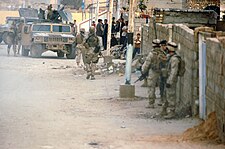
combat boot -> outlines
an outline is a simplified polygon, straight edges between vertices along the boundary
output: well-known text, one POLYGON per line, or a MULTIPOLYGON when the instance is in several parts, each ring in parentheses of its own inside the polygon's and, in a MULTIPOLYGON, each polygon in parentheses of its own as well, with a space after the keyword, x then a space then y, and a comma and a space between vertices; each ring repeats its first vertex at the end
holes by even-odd
POLYGON ((92 74, 91 79, 91 80, 95 80, 95 78, 92 74))
POLYGON ((171 119, 175 118, 175 110, 170 110, 170 112, 166 115, 163 117, 166 119, 171 119))
POLYGON ((159 100, 158 106, 162 106, 163 104, 163 102, 160 98, 160 102, 159 100))
POLYGON ((89 74, 88 73, 86 79, 90 79, 91 75, 89 74))

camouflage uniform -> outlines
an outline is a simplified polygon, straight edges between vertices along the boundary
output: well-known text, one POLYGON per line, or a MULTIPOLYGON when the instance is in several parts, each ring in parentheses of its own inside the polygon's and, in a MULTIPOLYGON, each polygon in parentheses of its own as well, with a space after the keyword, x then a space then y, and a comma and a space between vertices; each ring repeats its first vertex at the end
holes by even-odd
POLYGON ((168 53, 167 42, 166 40, 162 40, 160 43, 161 49, 163 53, 165 56, 165 61, 161 62, 160 64, 161 72, 159 81, 160 95, 161 99, 159 103, 157 104, 160 106, 164 105, 162 104, 165 103, 166 99, 165 88, 167 76, 166 66, 167 62, 166 64, 167 61, 167 57, 166 57, 168 53))
POLYGON ((167 44, 172 46, 167 48, 169 49, 169 54, 172 50, 172 54, 171 52, 167 66, 168 77, 166 83, 166 103, 165 105, 168 111, 169 111, 168 115, 164 116, 164 118, 168 118, 169 119, 174 117, 175 116, 176 98, 176 86, 178 78, 178 74, 179 64, 179 59, 176 57, 175 48, 178 46, 174 43, 172 42, 167 44))
POLYGON ((98 38, 95 34, 95 29, 94 27, 90 27, 88 38, 87 38, 85 43, 84 45, 87 51, 86 50, 85 55, 86 67, 87 75, 86 79, 92 78, 90 79, 93 80, 95 79, 94 75, 96 68, 96 63, 97 63, 99 58, 98 56, 100 53, 99 39, 98 38))
POLYGON ((76 46, 76 56, 77 54, 76 59, 77 66, 81 65, 80 64, 81 54, 82 56, 83 62, 85 65, 85 52, 86 54, 85 49, 86 51, 84 44, 83 46, 85 39, 85 31, 82 27, 80 30, 80 33, 76 36, 75 40, 76 46))
POLYGON ((12 34, 8 34, 9 37, 7 37, 11 39, 11 41, 9 45, 8 43, 7 50, 8 56, 10 54, 10 50, 12 45, 13 47, 14 56, 16 56, 16 37, 17 29, 16 24, 14 21, 11 26, 11 30, 14 32, 12 34))
POLYGON ((18 24, 17 28, 16 41, 18 45, 17 52, 18 55, 20 53, 21 45, 21 37, 22 39, 21 35, 23 26, 23 22, 22 21, 18 24))
POLYGON ((149 89, 148 91, 149 105, 147 108, 154 108, 155 98, 156 100, 155 90, 160 73, 160 63, 161 61, 160 56, 161 50, 159 45, 160 41, 160 40, 156 39, 158 40, 153 40, 153 44, 156 44, 152 46, 155 48, 151 50, 147 57, 145 62, 144 63, 142 67, 142 73, 150 72, 149 73, 147 80, 149 89))

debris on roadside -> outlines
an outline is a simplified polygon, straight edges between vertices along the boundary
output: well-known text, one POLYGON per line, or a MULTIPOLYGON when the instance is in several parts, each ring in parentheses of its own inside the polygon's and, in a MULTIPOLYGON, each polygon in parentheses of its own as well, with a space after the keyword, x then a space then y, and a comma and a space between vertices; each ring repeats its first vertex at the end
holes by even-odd
POLYGON ((218 135, 217 123, 216 114, 215 112, 211 112, 213 113, 209 114, 208 119, 197 126, 196 126, 192 128, 187 129, 183 134, 182 139, 184 141, 195 141, 212 140, 216 140, 214 141, 218 142, 220 141, 218 135))
POLYGON ((118 63, 114 62, 108 62, 110 63, 106 63, 99 65, 97 65, 97 70, 95 71, 96 75, 100 75, 105 76, 113 74, 118 74, 119 76, 123 76, 125 72, 125 62, 116 62, 118 63))
POLYGON ((66 65, 67 66, 54 67, 50 68, 53 69, 67 69, 72 68, 72 66, 66 65))

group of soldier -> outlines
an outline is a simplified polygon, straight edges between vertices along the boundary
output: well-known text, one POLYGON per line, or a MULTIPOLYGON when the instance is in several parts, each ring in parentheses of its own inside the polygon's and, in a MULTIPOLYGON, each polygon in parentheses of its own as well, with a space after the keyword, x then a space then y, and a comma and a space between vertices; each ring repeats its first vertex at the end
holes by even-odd
POLYGON ((85 37, 85 29, 83 28, 81 28, 79 33, 76 37, 75 39, 77 56, 76 59, 78 65, 79 65, 81 57, 82 54, 83 63, 85 64, 85 69, 87 72, 86 80, 87 79, 95 80, 95 75, 96 65, 98 62, 100 54, 101 56, 100 43, 99 38, 96 36, 95 31, 95 27, 93 26, 91 26, 89 30, 89 32, 88 37, 85 37))
POLYGON ((148 73, 148 77, 146 78, 145 82, 148 88, 148 94, 149 104, 146 108, 154 108, 155 104, 156 97, 155 93, 157 85, 158 82, 158 85, 159 83, 161 100, 158 105, 162 106, 162 110, 160 114, 162 116, 166 119, 170 119, 175 117, 176 116, 175 112, 176 106, 176 86, 178 78, 178 73, 179 65, 180 61, 177 54, 176 53, 177 47, 178 47, 176 43, 172 42, 168 42, 165 40, 160 41, 159 39, 154 39, 152 42, 152 46, 153 48, 149 53, 141 69, 142 70, 142 74, 148 73))
MULTIPOLYGON (((161 115, 165 118, 171 119, 175 117, 176 98, 176 84, 178 79, 179 59, 176 54, 177 44, 173 42, 168 42, 165 40, 160 41, 159 39, 155 39, 152 41, 152 45, 153 49, 149 53, 144 62, 142 66, 142 74, 148 73, 148 77, 145 80, 145 84, 148 88, 148 94, 149 104, 146 108, 154 108, 155 104, 156 97, 155 93, 157 85, 159 83, 160 90, 161 100, 159 104, 162 106, 162 110, 161 115)), ((95 75, 96 65, 101 55, 100 45, 100 41, 95 32, 95 27, 91 26, 87 37, 85 37, 85 29, 81 28, 78 34, 75 39, 77 56, 76 59, 78 66, 81 59, 82 54, 83 63, 85 64, 85 69, 87 72, 86 80, 87 79, 95 80, 95 75)), ((20 41, 20 36, 22 21, 17 27, 15 23, 13 23, 12 28, 16 36, 14 37, 13 46, 14 55, 16 55, 16 46, 20 41)), ((8 45, 8 53, 9 55, 11 45, 8 45)), ((20 46, 19 45, 17 53, 19 53, 20 46)))
MULTIPOLYGON (((147 83, 149 104, 146 108, 154 108, 155 104, 156 97, 155 93, 158 81, 159 80, 161 100, 159 104, 162 106, 162 110, 161 114, 164 118, 169 119, 175 117, 176 97, 176 84, 178 79, 178 75, 179 63, 180 61, 176 53, 177 48, 177 44, 173 42, 168 42, 165 40, 154 39, 151 43, 153 48, 149 53, 144 62, 142 66, 142 74, 148 73, 148 77, 145 79, 145 83, 147 83)), ((90 27, 89 33, 87 39, 85 36, 85 31, 82 27, 80 30, 80 33, 77 35, 75 40, 77 51, 77 60, 80 61, 82 54, 83 61, 85 65, 85 68, 87 72, 87 79, 95 80, 94 73, 96 69, 96 63, 98 62, 99 56, 101 53, 99 45, 99 38, 96 36, 94 27, 90 27)))
MULTIPOLYGON (((157 85, 159 83, 160 90, 161 100, 158 105, 162 106, 162 110, 160 114, 166 119, 170 119, 175 117, 176 103, 176 86, 178 78, 179 65, 180 61, 176 52, 178 47, 176 43, 172 42, 168 42, 165 40, 154 39, 151 43, 153 48, 149 53, 144 62, 141 69, 142 74, 148 74, 148 76, 145 80, 146 85, 148 88, 148 94, 149 104, 146 108, 154 108, 155 104, 156 97, 155 93, 157 85)), ((80 32, 76 37, 77 59, 80 60, 82 53, 83 63, 84 61, 86 72, 87 70, 87 75, 86 79, 95 80, 94 73, 96 69, 96 63, 98 62, 99 56, 101 53, 99 45, 99 38, 96 36, 94 27, 90 27, 88 37, 85 37, 85 30, 81 27, 80 32)))

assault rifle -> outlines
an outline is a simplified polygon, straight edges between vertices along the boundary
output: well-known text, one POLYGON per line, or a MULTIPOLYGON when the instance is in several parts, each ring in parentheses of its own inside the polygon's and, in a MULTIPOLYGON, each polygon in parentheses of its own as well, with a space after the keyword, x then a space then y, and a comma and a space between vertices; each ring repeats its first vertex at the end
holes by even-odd
POLYGON ((147 72, 142 74, 134 83, 136 83, 136 82, 144 80, 146 77, 147 79, 148 74, 148 70, 147 72))

